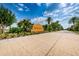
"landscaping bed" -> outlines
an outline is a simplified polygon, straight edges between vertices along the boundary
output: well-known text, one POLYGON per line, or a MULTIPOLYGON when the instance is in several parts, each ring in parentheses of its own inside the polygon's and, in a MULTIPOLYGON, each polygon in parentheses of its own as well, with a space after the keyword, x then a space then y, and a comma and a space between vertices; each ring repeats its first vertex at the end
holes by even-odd
POLYGON ((0 34, 0 41, 2 39, 6 39, 18 37, 30 35, 32 35, 32 33, 30 32, 22 32, 20 33, 4 33, 0 34))

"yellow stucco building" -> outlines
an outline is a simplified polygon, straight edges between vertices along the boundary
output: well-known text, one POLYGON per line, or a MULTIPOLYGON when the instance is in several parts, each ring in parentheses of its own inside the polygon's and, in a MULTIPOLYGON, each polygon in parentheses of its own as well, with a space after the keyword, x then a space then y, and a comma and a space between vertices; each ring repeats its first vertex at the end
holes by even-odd
POLYGON ((40 33, 40 32, 44 32, 44 29, 42 25, 40 24, 34 24, 32 28, 31 32, 40 33))

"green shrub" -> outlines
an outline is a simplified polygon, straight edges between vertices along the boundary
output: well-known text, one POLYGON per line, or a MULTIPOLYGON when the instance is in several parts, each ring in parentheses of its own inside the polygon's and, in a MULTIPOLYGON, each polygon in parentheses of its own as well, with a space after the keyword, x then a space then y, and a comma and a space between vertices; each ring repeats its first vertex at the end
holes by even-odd
POLYGON ((2 33, 4 34, 0 34, 0 39, 7 39, 11 38, 18 37, 17 34, 18 33, 12 33, 14 34, 10 33, 2 33))
POLYGON ((15 38, 17 37, 30 35, 33 33, 30 32, 22 32, 18 33, 6 33, 0 34, 0 39, 4 39, 15 38))
POLYGON ((8 34, 9 35, 5 38, 9 39, 7 38, 13 38, 18 37, 17 34, 18 33, 12 33, 8 34))
POLYGON ((48 24, 47 29, 50 33, 52 31, 52 27, 53 26, 49 25, 48 24))
POLYGON ((5 33, 1 34, 0 35, 0 39, 6 39, 8 35, 5 33))
POLYGON ((21 36, 25 36, 25 33, 23 32, 21 32, 17 35, 21 36))
POLYGON ((25 32, 25 35, 32 35, 32 33, 30 32, 25 32))
POLYGON ((17 35, 22 36, 30 35, 33 33, 30 32, 22 32, 17 35))
POLYGON ((22 29, 20 28, 10 28, 9 33, 17 33, 22 32, 22 29))

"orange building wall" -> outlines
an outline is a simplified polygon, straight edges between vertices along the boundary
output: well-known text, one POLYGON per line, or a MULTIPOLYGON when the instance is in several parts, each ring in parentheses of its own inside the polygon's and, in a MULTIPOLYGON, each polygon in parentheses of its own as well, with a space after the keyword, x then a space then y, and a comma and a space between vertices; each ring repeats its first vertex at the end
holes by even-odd
POLYGON ((43 32, 44 30, 42 25, 38 24, 34 24, 31 31, 33 32, 40 33, 38 32, 43 32))

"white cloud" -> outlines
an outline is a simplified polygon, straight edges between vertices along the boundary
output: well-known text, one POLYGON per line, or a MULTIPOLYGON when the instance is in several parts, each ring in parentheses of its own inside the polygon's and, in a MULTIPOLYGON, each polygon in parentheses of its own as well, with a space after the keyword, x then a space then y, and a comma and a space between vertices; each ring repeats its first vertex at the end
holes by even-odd
POLYGON ((76 3, 70 3, 71 6, 75 4, 76 3))
POLYGON ((60 14, 60 10, 56 10, 54 11, 50 11, 52 12, 45 11, 43 16, 45 16, 54 18, 58 18, 59 14, 60 14))
POLYGON ((26 7, 22 7, 24 8, 17 6, 16 6, 19 11, 27 11, 25 12, 30 11, 30 9, 26 7))
POLYGON ((65 3, 61 3, 60 2, 59 7, 63 7, 63 8, 67 6, 67 4, 65 3))
POLYGON ((38 6, 41 6, 41 3, 37 3, 38 6))
POLYGON ((19 11, 23 11, 23 8, 18 8, 19 11))
POLYGON ((18 9, 16 10, 23 11, 23 8, 18 6, 19 5, 15 5, 14 3, 14 6, 18 9))
POLYGON ((28 8, 26 5, 24 8, 28 8))
POLYGON ((22 7, 25 5, 21 3, 17 4, 22 7))
POLYGON ((30 11, 30 10, 27 6, 23 7, 25 8, 25 11, 30 11))
POLYGON ((45 11, 43 16, 49 16, 53 15, 52 11, 51 13, 47 11, 45 11))
POLYGON ((19 6, 15 5, 16 8, 19 8, 19 6))
MULTIPOLYGON (((45 3, 45 4, 48 8, 51 4, 52 3, 45 3)), ((41 6, 42 3, 37 3, 38 6, 41 6)))
POLYGON ((57 20, 61 22, 61 24, 62 22, 64 27, 67 27, 65 26, 67 24, 68 26, 68 22, 70 18, 74 16, 78 16, 79 18, 79 4, 68 4, 70 5, 64 4, 59 4, 59 8, 56 10, 49 11, 45 11, 43 16, 47 16, 48 17, 49 16, 53 18, 55 20, 57 20), (66 23, 64 26, 64 22, 66 22, 66 23))
POLYGON ((27 11, 25 12, 30 11, 30 9, 22 3, 18 3, 18 5, 14 4, 15 7, 20 11, 27 11))
POLYGON ((39 17, 31 19, 32 24, 33 23, 40 24, 45 24, 46 23, 46 19, 48 18, 45 17, 39 17))
POLYGON ((51 3, 46 3, 46 5, 47 7, 51 5, 51 3))
POLYGON ((59 9, 50 12, 46 11, 44 12, 44 16, 52 16, 52 17, 58 17, 58 16, 61 17, 64 16, 65 17, 69 15, 70 16, 71 15, 72 16, 72 15, 75 15, 75 12, 78 11, 79 7, 77 6, 78 4, 74 5, 72 4, 72 6, 68 6, 68 7, 66 7, 67 4, 62 7, 62 8, 59 8, 59 9), (63 7, 65 7, 63 8, 63 7))

